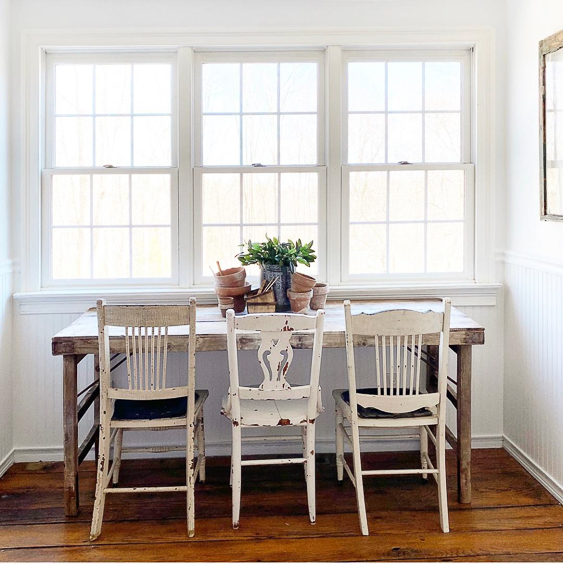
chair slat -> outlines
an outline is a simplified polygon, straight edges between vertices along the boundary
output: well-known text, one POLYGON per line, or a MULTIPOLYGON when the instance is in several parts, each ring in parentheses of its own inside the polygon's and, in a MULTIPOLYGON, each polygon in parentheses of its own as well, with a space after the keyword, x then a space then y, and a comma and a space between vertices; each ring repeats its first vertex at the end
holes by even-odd
POLYGON ((166 387, 167 373, 167 367, 168 345, 168 326, 166 326, 164 331, 163 356, 163 361, 162 376, 163 382, 162 387, 164 388, 166 387))
POLYGON ((403 395, 406 395, 407 389, 407 373, 408 351, 408 335, 404 335, 403 352, 402 374, 403 384, 403 395))
POLYGON ((125 327, 125 334, 126 356, 126 365, 127 369, 128 387, 130 389, 132 389, 131 368, 131 355, 130 350, 129 331, 130 327, 125 327))
POLYGON ((381 335, 382 343, 382 349, 381 347, 382 352, 383 368, 382 366, 384 384, 383 387, 383 395, 387 395, 388 386, 387 383, 388 378, 387 377, 387 356, 386 339, 385 335, 381 335))
POLYGON ((421 367, 422 345, 422 334, 418 334, 417 359, 417 365, 416 388, 416 394, 419 394, 420 390, 420 383, 421 367))
POLYGON ((376 385, 377 393, 379 396, 382 384, 381 379, 380 354, 379 341, 379 336, 376 334, 374 338, 375 344, 375 353, 376 375, 376 385))

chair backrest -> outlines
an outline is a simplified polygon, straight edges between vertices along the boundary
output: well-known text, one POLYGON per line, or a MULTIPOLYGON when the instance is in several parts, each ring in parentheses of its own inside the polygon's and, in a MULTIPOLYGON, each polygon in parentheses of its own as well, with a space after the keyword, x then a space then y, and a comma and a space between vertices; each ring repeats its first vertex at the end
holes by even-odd
POLYGON ((309 398, 308 412, 311 419, 316 416, 323 337, 324 311, 319 309, 315 316, 296 314, 258 314, 236 317, 233 310, 227 310, 227 341, 230 381, 230 392, 233 420, 239 420, 241 399, 264 400, 284 400, 309 398), (263 373, 263 381, 258 387, 242 386, 239 379, 237 337, 237 331, 256 331, 260 333, 261 343, 256 356, 263 373), (293 359, 293 350, 290 341, 294 331, 314 331, 314 339, 309 384, 305 385, 292 386, 286 378, 293 359))
POLYGON ((194 395, 195 385, 196 302, 195 298, 190 298, 188 305, 106 305, 104 300, 98 300, 97 305, 101 394, 106 393, 109 398, 146 400, 151 399, 162 399, 194 395), (189 334, 187 338, 188 370, 186 386, 174 387, 167 385, 167 377, 169 342, 169 328, 176 326, 189 326, 189 334), (112 380, 110 346, 110 326, 119 329, 112 332, 112 343, 116 338, 125 340, 117 348, 125 353, 127 374, 127 387, 117 387, 112 380))
POLYGON ((421 408, 437 406, 446 399, 451 302, 447 298, 442 301, 443 311, 418 311, 406 309, 389 310, 371 314, 363 313, 352 315, 350 301, 344 302, 346 331, 347 364, 350 393, 350 403, 353 412, 357 414, 357 404, 391 413, 404 413, 414 411, 421 408), (374 385, 368 387, 375 389, 373 393, 357 393, 354 348, 354 336, 368 338, 369 344, 373 340, 375 351, 374 385), (439 334, 439 351, 438 391, 434 393, 421 393, 421 376, 424 335, 439 334))

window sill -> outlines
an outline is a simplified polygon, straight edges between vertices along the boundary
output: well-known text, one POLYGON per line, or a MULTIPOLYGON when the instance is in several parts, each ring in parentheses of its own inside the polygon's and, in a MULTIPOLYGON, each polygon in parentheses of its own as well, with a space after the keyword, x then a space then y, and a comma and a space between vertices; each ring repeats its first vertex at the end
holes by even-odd
MULTIPOLYGON (((148 303, 155 304, 171 304, 187 301, 191 296, 196 297, 199 304, 217 304, 214 291, 210 288, 197 288, 188 290, 183 288, 129 289, 120 288, 114 289, 102 288, 98 289, 49 290, 34 292, 17 293, 13 296, 20 314, 61 313, 81 313, 90 307, 95 306, 96 300, 102 297, 111 302, 138 304, 148 303)), ((502 288, 502 284, 450 283, 426 283, 424 284, 406 284, 359 286, 360 285, 332 286, 328 300, 389 298, 389 299, 450 297, 454 306, 496 306, 497 296, 502 288)))

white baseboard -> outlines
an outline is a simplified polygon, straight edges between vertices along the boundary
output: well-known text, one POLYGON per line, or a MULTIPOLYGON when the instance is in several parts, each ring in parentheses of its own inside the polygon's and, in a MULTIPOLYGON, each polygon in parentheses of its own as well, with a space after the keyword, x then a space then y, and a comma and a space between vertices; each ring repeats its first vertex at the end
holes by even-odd
POLYGON ((541 484, 563 505, 563 485, 558 483, 550 474, 545 471, 534 461, 519 447, 507 437, 504 435, 504 449, 518 462, 541 484))
POLYGON ((0 462, 0 478, 3 476, 12 465, 15 461, 14 452, 14 450, 13 450, 5 456, 0 462))
MULTIPOLYGON (((417 434, 407 434, 403 435, 382 435, 375 438, 362 438, 362 451, 368 452, 415 451, 419 449, 419 440, 417 434)), ((287 454, 296 452, 299 446, 300 437, 295 436, 293 440, 282 439, 265 441, 262 436, 246 437, 244 443, 244 454, 287 454)), ((14 449, 13 458, 14 462, 63 461, 63 449, 59 446, 38 448, 28 447, 14 449)), ((472 447, 477 449, 498 448, 503 447, 503 437, 498 435, 473 436, 472 447)), ((231 441, 216 441, 206 443, 206 452, 208 456, 230 456, 231 448, 231 441)), ((323 438, 316 441, 317 453, 335 453, 334 439, 323 438)), ((182 452, 159 453, 159 457, 183 457, 182 452)), ((142 453, 136 453, 132 455, 125 455, 124 458, 133 457, 137 458, 154 457, 154 455, 142 453)), ((93 450, 87 455, 87 460, 93 460, 93 450)), ((148 446, 133 443, 126 446, 148 446)), ((169 446, 181 446, 175 444, 169 446)))

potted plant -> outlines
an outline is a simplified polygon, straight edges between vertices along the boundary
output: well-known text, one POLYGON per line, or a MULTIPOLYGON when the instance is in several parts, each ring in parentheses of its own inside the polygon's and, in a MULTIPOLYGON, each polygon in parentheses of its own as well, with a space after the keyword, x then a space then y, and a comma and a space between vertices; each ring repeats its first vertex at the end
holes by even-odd
POLYGON ((298 264, 302 264, 308 266, 315 261, 317 257, 313 248, 313 241, 304 245, 300 239, 294 242, 290 240, 281 243, 277 238, 269 238, 266 234, 266 242, 255 243, 250 240, 242 245, 243 249, 237 256, 243 266, 258 264, 261 268, 261 281, 278 278, 274 286, 274 293, 276 301, 276 311, 288 311, 291 306, 286 292, 291 286, 291 276, 298 264))

